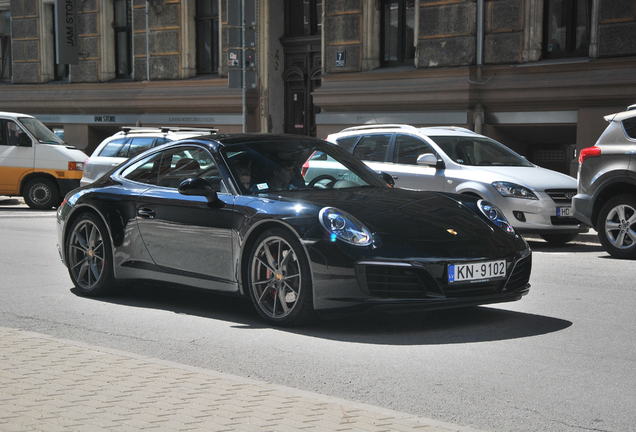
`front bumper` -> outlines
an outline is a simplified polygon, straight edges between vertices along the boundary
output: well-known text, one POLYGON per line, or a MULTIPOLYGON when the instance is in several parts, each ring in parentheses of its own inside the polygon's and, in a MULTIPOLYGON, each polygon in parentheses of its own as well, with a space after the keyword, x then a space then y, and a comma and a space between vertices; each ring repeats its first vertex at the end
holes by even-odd
POLYGON ((520 234, 568 234, 583 233, 589 231, 589 227, 573 216, 557 216, 557 208, 562 207, 572 207, 569 202, 559 203, 555 202, 547 193, 534 191, 539 199, 535 200, 505 197, 498 194, 486 198, 503 211, 507 219, 520 234))
MULTIPOLYGON (((517 300, 528 293, 532 259, 530 249, 525 249, 506 257, 492 257, 476 259, 448 258, 417 258, 388 260, 379 258, 354 259, 349 266, 341 266, 325 265, 326 254, 310 248, 310 258, 313 276, 314 306, 316 310, 341 310, 373 308, 431 310, 513 301, 517 300), (452 263, 489 261, 496 259, 506 259, 506 278, 466 282, 449 284, 447 280, 448 265, 452 263)), ((327 261, 332 260, 337 253, 332 253, 327 261)))

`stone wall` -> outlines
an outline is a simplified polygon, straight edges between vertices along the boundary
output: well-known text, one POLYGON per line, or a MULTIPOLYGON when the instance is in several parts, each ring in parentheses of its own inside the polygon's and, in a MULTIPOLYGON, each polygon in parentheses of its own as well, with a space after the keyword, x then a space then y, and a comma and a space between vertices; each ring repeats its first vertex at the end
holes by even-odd
POLYGON ((599 56, 602 57, 636 55, 636 1, 632 0, 600 0, 599 17, 599 56))
POLYGON ((94 82, 99 81, 99 70, 101 58, 99 43, 98 15, 100 6, 98 0, 87 0, 77 3, 80 7, 78 15, 79 57, 79 63, 71 66, 72 82, 94 82))
POLYGON ((454 66, 469 65, 475 63, 476 45, 475 37, 476 29, 476 0, 420 0, 418 39, 417 43, 418 53, 418 67, 454 66))
POLYGON ((362 34, 363 30, 362 19, 362 0, 327 0, 324 5, 325 9, 324 23, 325 47, 324 60, 325 58, 325 71, 329 73, 344 72, 353 72, 360 71, 362 66, 362 34), (344 52, 345 56, 345 65, 342 67, 336 65, 336 56, 339 51, 344 52))
POLYGON ((485 10, 485 29, 484 52, 484 63, 489 64, 512 63, 518 63, 522 61, 523 42, 524 32, 524 17, 523 0, 487 0, 485 10))
POLYGON ((12 28, 12 48, 13 70, 13 82, 18 83, 38 83, 44 81, 41 72, 41 55, 39 18, 40 10, 37 4, 42 0, 22 0, 11 2, 12 28))

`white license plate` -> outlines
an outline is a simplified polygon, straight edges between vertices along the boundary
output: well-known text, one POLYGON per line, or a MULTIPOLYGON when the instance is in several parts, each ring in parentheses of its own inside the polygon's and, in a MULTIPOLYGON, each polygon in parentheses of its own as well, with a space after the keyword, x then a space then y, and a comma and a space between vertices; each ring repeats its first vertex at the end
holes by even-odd
POLYGON ((451 283, 465 281, 484 280, 494 278, 502 278, 506 276, 506 261, 504 260, 462 264, 449 264, 448 269, 448 282, 451 283))
POLYGON ((571 207, 557 207, 556 210, 556 216, 571 216, 572 212, 571 211, 571 207))

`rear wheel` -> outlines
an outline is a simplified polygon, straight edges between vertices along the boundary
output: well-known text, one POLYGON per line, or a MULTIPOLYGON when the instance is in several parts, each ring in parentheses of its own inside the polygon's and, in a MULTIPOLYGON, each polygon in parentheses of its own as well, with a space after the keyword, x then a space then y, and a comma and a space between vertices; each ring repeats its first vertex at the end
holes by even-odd
POLYGON ((573 233, 569 234, 544 234, 540 236, 547 242, 554 245, 563 245, 575 239, 578 233, 573 233))
POLYGON ((51 208, 57 206, 61 202, 60 198, 60 194, 56 184, 52 180, 43 177, 37 178, 28 181, 24 188, 23 198, 29 207, 42 210, 51 208))
POLYGON ((252 247, 247 265, 247 280, 250 297, 259 315, 269 322, 278 325, 297 325, 309 321, 313 316, 312 282, 308 262, 303 249, 297 238, 284 229, 275 228, 262 233, 252 247))
POLYGON ((598 236, 606 251, 616 258, 632 259, 636 259, 636 197, 632 195, 620 195, 609 200, 602 208, 599 214, 597 225, 598 236))
POLYGON ((110 242, 105 224, 93 213, 84 213, 75 220, 70 228, 66 243, 66 259, 71 279, 81 295, 90 296, 100 296, 110 292, 116 287, 112 271, 112 254, 110 242))

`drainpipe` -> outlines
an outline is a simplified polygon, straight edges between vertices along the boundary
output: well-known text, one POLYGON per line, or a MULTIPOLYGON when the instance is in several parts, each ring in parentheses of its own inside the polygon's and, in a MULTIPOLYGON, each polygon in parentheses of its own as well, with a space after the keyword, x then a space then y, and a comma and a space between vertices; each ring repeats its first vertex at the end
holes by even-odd
POLYGON ((145 7, 145 21, 146 33, 145 37, 146 55, 146 77, 147 81, 150 81, 150 64, 149 41, 149 0, 146 0, 145 7))
POLYGON ((481 66, 483 65, 483 61, 484 55, 483 56, 484 34, 484 0, 477 0, 477 12, 476 23, 477 27, 476 44, 476 63, 478 67, 479 73, 481 73, 481 66))

